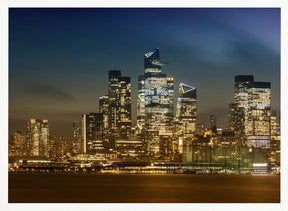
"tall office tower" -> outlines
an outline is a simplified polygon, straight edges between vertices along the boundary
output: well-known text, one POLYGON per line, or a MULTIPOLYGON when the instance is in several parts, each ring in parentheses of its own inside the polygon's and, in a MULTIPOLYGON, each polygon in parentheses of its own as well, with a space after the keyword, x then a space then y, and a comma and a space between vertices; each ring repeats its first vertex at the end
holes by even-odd
POLYGON ((126 139, 131 136, 131 128, 132 124, 131 113, 131 86, 130 77, 121 77, 120 82, 120 87, 119 85, 120 91, 118 99, 119 99, 118 118, 117 127, 119 131, 119 135, 121 139, 126 139))
POLYGON ((102 130, 103 122, 103 117, 101 113, 91 113, 89 114, 83 114, 82 117, 82 152, 85 153, 90 154, 94 154, 98 152, 99 151, 98 149, 104 150, 103 141, 103 128, 102 130), (98 147, 101 145, 101 148, 98 147))
POLYGON ((234 96, 234 104, 231 104, 230 108, 234 110, 234 114, 231 113, 230 118, 230 127, 234 129, 236 134, 241 134, 244 127, 245 135, 247 142, 248 146, 258 148, 269 148, 270 144, 270 131, 271 95, 270 82, 255 82, 253 75, 239 75, 235 77, 234 96), (243 111, 244 113, 244 121, 243 118, 243 111))
POLYGON ((28 145, 28 149, 29 153, 27 153, 31 156, 43 156, 47 157, 48 155, 48 148, 47 144, 49 139, 49 127, 48 120, 42 120, 30 119, 30 121, 27 121, 27 127, 28 145))
POLYGON ((131 134, 132 119, 131 118, 131 86, 130 77, 121 77, 121 70, 109 70, 109 87, 108 91, 109 105, 109 110, 108 108, 109 114, 108 119, 110 131, 112 133, 117 137, 124 139, 128 138, 131 134))
POLYGON ((74 121, 73 124, 73 129, 72 127, 73 132, 72 143, 72 152, 73 154, 77 154, 81 153, 81 123, 78 121, 74 121))
POLYGON ((40 155, 46 157, 48 157, 48 149, 49 133, 49 127, 48 120, 42 120, 41 125, 41 133, 40 150, 40 155))
POLYGON ((185 138, 187 137, 191 137, 195 134, 196 130, 197 112, 197 90, 196 88, 186 84, 180 82, 179 87, 179 94, 177 104, 176 116, 177 128, 178 133, 185 138))
POLYGON ((270 129, 271 107, 271 87, 269 82, 255 82, 248 88, 249 103, 247 129, 247 141, 248 145, 258 148, 270 148, 270 129))
POLYGON ((104 139, 108 137, 109 131, 109 98, 106 94, 105 96, 101 96, 99 99, 99 112, 102 113, 103 117, 103 127, 102 125, 103 131, 103 137, 104 139))
POLYGON ((26 147, 26 141, 25 134, 24 134, 20 131, 16 131, 12 133, 10 137, 11 137, 9 142, 9 156, 22 156, 26 155, 27 150, 26 147))
POLYGON ((247 128, 248 120, 248 110, 249 106, 248 97, 248 90, 252 85, 254 81, 254 76, 252 75, 237 75, 239 76, 235 76, 234 85, 234 103, 237 104, 237 107, 242 107, 244 108, 245 116, 244 126, 245 130, 245 134, 247 134, 247 132, 248 126, 247 128))
POLYGON ((252 75, 237 75, 239 76, 235 76, 234 85, 234 100, 239 106, 243 107, 248 106, 248 90, 252 85, 254 81, 254 76, 252 75))
POLYGON ((167 136, 172 135, 171 124, 172 126, 173 112, 173 100, 174 92, 173 88, 174 84, 173 78, 169 77, 169 78, 162 72, 161 67, 165 64, 160 62, 160 58, 159 49, 154 49, 153 51, 147 52, 144 56, 144 75, 139 77, 138 88, 137 122, 137 126, 139 130, 146 131, 147 138, 148 142, 147 145, 148 153, 153 156, 155 155, 159 155, 160 151, 160 136, 167 136))

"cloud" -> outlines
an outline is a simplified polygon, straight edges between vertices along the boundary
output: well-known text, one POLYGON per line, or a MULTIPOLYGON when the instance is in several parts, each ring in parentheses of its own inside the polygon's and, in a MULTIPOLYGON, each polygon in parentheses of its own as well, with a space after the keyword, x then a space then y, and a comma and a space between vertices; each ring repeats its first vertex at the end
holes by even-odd
POLYGON ((250 63, 254 63, 258 62, 265 63, 273 61, 280 62, 280 55, 276 53, 269 48, 264 45, 263 45, 258 42, 254 41, 255 42, 237 42, 231 43, 231 45, 230 52, 232 57, 236 58, 242 62, 244 61, 250 63))
POLYGON ((27 93, 29 95, 33 97, 50 100, 55 101, 53 100, 60 101, 73 101, 74 97, 68 93, 67 93, 61 89, 52 86, 41 84, 35 84, 26 86, 25 87, 23 91, 27 93))

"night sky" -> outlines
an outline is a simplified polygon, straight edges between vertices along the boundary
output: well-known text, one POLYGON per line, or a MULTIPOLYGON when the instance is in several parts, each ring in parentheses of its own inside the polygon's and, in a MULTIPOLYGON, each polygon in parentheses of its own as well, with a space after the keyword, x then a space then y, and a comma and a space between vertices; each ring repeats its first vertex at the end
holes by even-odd
POLYGON ((249 74, 254 75, 255 81, 264 81, 271 82, 272 92, 272 110, 276 110, 278 118, 280 113, 280 9, 176 9, 94 9, 90 8, 74 9, 39 8, 35 9, 13 8, 9 10, 9 128, 10 132, 17 130, 25 131, 26 121, 31 118, 48 119, 50 123, 50 134, 55 137, 62 135, 71 140, 72 134, 72 122, 81 119, 81 113, 98 112, 98 98, 108 93, 108 70, 113 69, 120 69, 123 76, 130 76, 132 84, 132 101, 133 119, 135 125, 136 111, 137 77, 144 73, 144 53, 159 47, 161 61, 170 63, 162 69, 169 76, 175 77, 175 93, 178 92, 178 83, 182 82, 197 87, 198 120, 209 125, 209 115, 214 114, 217 119, 217 126, 225 128, 228 124, 228 104, 233 102, 234 75, 249 74))

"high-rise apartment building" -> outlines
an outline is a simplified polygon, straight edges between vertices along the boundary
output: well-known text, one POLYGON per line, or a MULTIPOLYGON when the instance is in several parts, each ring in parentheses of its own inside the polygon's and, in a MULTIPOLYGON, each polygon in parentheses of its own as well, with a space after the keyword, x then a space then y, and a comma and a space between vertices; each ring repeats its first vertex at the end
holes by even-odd
POLYGON ((147 147, 149 155, 158 155, 160 152, 160 136, 171 136, 172 134, 173 107, 174 101, 174 80, 172 77, 168 77, 163 73, 161 67, 165 64, 160 62, 160 58, 159 49, 155 49, 152 51, 150 51, 144 54, 144 75, 139 76, 138 87, 137 112, 137 125, 138 131, 142 131, 147 137, 147 147))
POLYGON ((28 154, 31 156, 43 156, 47 157, 48 155, 48 149, 49 131, 49 127, 48 120, 42 120, 30 119, 27 123, 27 133, 28 143, 27 141, 28 147, 28 154))
POLYGON ((176 119, 176 129, 177 127, 176 133, 185 138, 187 137, 191 137, 195 134, 196 130, 197 114, 197 90, 196 88, 186 84, 180 82, 179 87, 179 94, 177 102, 176 119))

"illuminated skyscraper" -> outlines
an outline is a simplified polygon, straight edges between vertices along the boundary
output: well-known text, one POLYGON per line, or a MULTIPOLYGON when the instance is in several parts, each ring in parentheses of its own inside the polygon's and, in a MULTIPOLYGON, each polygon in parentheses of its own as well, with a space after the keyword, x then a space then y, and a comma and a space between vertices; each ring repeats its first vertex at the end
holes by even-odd
POLYGON ((42 120, 30 119, 30 121, 27 121, 27 133, 28 143, 27 141, 28 147, 28 154, 31 156, 43 156, 47 157, 48 155, 48 149, 49 131, 49 127, 48 120, 42 120))
POLYGON ((103 115, 100 113, 92 113, 88 114, 83 114, 82 117, 82 152, 84 153, 93 154, 97 153, 99 148, 99 143, 101 146, 101 150, 104 150, 103 141, 103 128, 102 130, 103 122, 103 115))
POLYGON ((40 150, 40 155, 43 156, 48 157, 48 149, 49 133, 49 127, 48 120, 42 120, 41 125, 41 133, 40 150))
POLYGON ((242 140, 243 138, 243 131, 246 139, 247 137, 246 145, 257 148, 270 148, 270 127, 271 105, 271 91, 269 82, 255 82, 253 75, 240 75, 235 77, 235 86, 234 88, 235 92, 234 97, 235 103, 230 105, 230 128, 234 130, 236 135, 237 133, 242 140))
POLYGON ((101 96, 99 99, 99 112, 102 113, 103 117, 103 138, 107 138, 109 133, 109 98, 106 94, 105 96, 101 96))
POLYGON ((247 126, 247 141, 248 145, 258 148, 270 148, 270 129, 271 107, 271 91, 269 82, 254 82, 252 86, 250 86, 248 91, 249 101, 248 117, 247 126))
POLYGON ((72 146, 72 153, 77 154, 81 153, 81 125, 79 121, 75 121, 74 123, 73 121, 73 129, 72 146))
POLYGON ((137 113, 137 127, 139 131, 144 131, 147 136, 147 147, 149 155, 159 155, 160 151, 160 136, 172 136, 173 103, 174 104, 173 98, 174 96, 174 80, 172 77, 168 77, 162 72, 161 67, 165 64, 160 62, 160 58, 159 49, 154 49, 153 51, 147 52, 144 56, 144 75, 139 77, 138 88, 137 113))
POLYGON ((176 117, 177 127, 177 131, 176 131, 180 136, 187 137, 191 137, 195 134, 196 130, 197 112, 197 104, 196 106, 197 98, 197 90, 196 88, 189 85, 183 84, 185 83, 180 83, 179 86, 179 95, 177 103, 176 117))
POLYGON ((121 76, 121 70, 109 70, 109 79, 108 100, 109 104, 108 111, 108 123, 111 133, 118 137, 124 139, 128 138, 131 134, 131 128, 132 124, 131 115, 131 86, 130 77, 125 77, 121 76))

